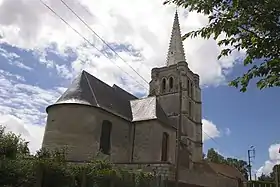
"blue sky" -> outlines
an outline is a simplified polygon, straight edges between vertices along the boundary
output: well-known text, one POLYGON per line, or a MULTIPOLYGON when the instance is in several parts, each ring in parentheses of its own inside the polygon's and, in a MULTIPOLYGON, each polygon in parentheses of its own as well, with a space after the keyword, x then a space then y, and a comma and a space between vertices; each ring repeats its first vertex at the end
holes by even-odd
MULTIPOLYGON (((116 84, 137 95, 144 95, 148 92, 138 84, 143 84, 147 88, 147 84, 129 68, 126 63, 130 64, 139 74, 149 81, 151 68, 164 65, 166 57, 174 13, 174 7, 162 6, 162 1, 136 0, 133 4, 128 0, 122 0, 126 7, 112 0, 94 1, 90 0, 78 1, 68 0, 70 6, 75 7, 75 11, 86 20, 89 25, 117 51, 124 61, 116 56, 97 38, 87 29, 61 4, 55 0, 46 1, 64 18, 96 46, 98 51, 82 39, 36 0, 24 1, 16 0, 20 7, 14 6, 14 0, 1 0, 0 5, 0 32, 2 37, 0 44, 0 123, 6 125, 8 129, 21 134, 30 141, 32 151, 39 148, 42 139, 46 117, 45 108, 59 97, 77 74, 84 69, 100 79, 111 85, 116 84), (6 17, 1 16, 1 12, 5 12, 6 17), (150 4, 149 8, 145 7, 148 2, 150 4)), ((278 122, 279 101, 277 100, 278 88, 272 88, 261 91, 256 88, 254 84, 250 85, 248 92, 242 94, 237 89, 226 86, 227 82, 244 71, 244 67, 240 63, 244 53, 234 53, 229 57, 217 62, 217 56, 221 49, 214 40, 191 39, 184 42, 186 57, 191 69, 201 76, 203 107, 203 117, 204 131, 211 136, 214 140, 205 137, 204 150, 213 147, 225 156, 236 157, 247 160, 247 150, 253 144, 256 148, 256 158, 254 162, 254 169, 260 172, 269 172, 274 163, 280 162, 280 155, 276 152, 280 145, 277 133, 279 131, 278 122)), ((182 33, 201 27, 207 23, 205 16, 195 13, 187 13, 183 10, 179 9, 181 27, 182 33)))
MULTIPOLYGON (((255 169, 261 167, 268 158, 268 147, 272 144, 279 143, 278 138, 278 112, 280 108, 280 101, 276 99, 279 93, 278 88, 272 88, 260 91, 252 83, 247 93, 240 93, 237 89, 224 85, 216 87, 207 87, 202 89, 203 107, 203 118, 212 121, 216 126, 220 130, 229 128, 229 134, 226 135, 226 131, 221 132, 225 134, 212 140, 205 141, 204 150, 213 147, 226 156, 232 156, 244 159, 247 159, 247 150, 253 144, 256 148, 256 158, 254 162, 255 169)), ((65 79, 58 75, 60 73, 52 68, 47 68, 45 64, 40 63, 33 51, 27 51, 5 44, 0 44, 1 51, 0 56, 0 70, 4 71, 4 78, 11 81, 15 81, 15 84, 32 85, 30 86, 39 87, 43 89, 52 89, 55 87, 67 87, 70 83, 72 79, 65 79), (14 54, 11 58, 4 57, 8 54, 14 54), (23 63, 19 65, 15 61, 23 63)), ((65 58, 53 53, 50 49, 46 59, 53 61, 60 65, 68 65, 75 60, 75 54, 70 55, 65 58)), ((229 77, 237 76, 242 66, 233 69, 229 77)), ((43 119, 34 121, 39 125, 44 125, 43 119)), ((43 105, 38 109, 43 113, 47 105, 43 105)), ((8 105, 7 106, 16 109, 18 106, 8 105)), ((2 91, 0 97, 4 97, 2 91)))
MULTIPOLYGON (((273 144, 279 143, 278 127, 278 113, 280 106, 280 101, 276 99, 279 92, 279 88, 272 88, 261 91, 254 87, 256 85, 251 85, 247 93, 241 93, 236 89, 225 86, 221 86, 216 88, 207 88, 203 90, 203 114, 204 118, 212 120, 219 128, 228 127, 231 132, 229 136, 225 136, 216 139, 216 142, 208 141, 205 143, 205 147, 215 147, 222 153, 229 156, 234 156, 248 160, 247 159, 247 151, 252 144, 256 149, 256 157, 254 161, 254 167, 259 168, 269 157, 268 147, 273 144)), ((238 75, 234 70, 231 75, 238 75)))

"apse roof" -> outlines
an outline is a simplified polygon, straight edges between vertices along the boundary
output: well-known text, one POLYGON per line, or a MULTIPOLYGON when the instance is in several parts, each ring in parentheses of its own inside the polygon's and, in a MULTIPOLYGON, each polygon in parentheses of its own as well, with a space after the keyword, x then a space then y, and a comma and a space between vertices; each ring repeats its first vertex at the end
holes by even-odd
POLYGON ((166 115, 155 97, 150 97, 138 99, 137 97, 129 93, 116 85, 110 86, 85 71, 81 71, 83 72, 74 80, 70 86, 62 95, 57 101, 55 105, 59 104, 72 103, 83 104, 101 108, 115 114, 125 118, 131 121, 139 121, 157 119, 161 120, 162 122, 169 123, 166 115))
POLYGON ((138 98, 115 85, 111 87, 105 83, 85 71, 81 71, 83 72, 74 80, 70 86, 65 92, 57 101, 55 104, 70 103, 86 104, 104 109, 112 112, 122 116, 131 120, 132 119, 132 115, 129 100, 138 98))

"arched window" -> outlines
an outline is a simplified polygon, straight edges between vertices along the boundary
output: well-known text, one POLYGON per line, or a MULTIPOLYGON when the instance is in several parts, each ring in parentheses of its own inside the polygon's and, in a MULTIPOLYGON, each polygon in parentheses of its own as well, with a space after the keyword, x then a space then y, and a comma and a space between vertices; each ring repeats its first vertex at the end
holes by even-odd
POLYGON ((161 85, 163 93, 166 89, 166 79, 164 77, 162 80, 162 85, 161 85))
POLYGON ((110 121, 106 120, 105 119, 102 123, 102 126, 100 140, 100 148, 99 148, 102 153, 105 154, 109 155, 110 154, 111 144, 111 135, 112 123, 110 121))
POLYGON ((162 141, 162 148, 161 161, 167 161, 168 159, 168 145, 169 137, 168 133, 164 132, 163 134, 162 141))
POLYGON ((170 77, 169 80, 169 86, 170 90, 173 89, 173 81, 174 83, 173 77, 170 77))

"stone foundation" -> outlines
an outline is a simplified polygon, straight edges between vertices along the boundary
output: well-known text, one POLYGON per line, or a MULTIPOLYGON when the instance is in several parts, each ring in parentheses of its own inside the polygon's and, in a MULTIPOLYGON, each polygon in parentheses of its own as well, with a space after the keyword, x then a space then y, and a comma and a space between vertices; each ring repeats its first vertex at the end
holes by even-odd
POLYGON ((149 172, 153 173, 158 176, 160 176, 167 180, 174 180, 175 176, 175 168, 173 164, 164 162, 161 162, 157 163, 115 163, 115 165, 120 166, 118 167, 125 168, 131 170, 135 170, 140 169, 145 172, 149 172))

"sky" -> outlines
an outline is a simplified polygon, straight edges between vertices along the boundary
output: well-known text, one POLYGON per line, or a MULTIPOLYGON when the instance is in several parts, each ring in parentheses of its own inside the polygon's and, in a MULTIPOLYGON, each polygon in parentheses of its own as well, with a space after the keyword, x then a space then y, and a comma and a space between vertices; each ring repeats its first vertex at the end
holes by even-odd
MULTIPOLYGON (((41 3, 40 0, 0 0, 0 124, 4 125, 8 131, 17 133, 30 142, 30 148, 33 153, 40 148, 47 116, 45 108, 56 101, 75 77, 83 70, 85 70, 110 85, 116 84, 137 96, 143 96, 147 94, 148 85, 141 77, 147 81, 151 79, 150 71, 154 67, 161 67, 165 65, 167 52, 175 10, 175 5, 163 5, 163 0, 101 0, 64 0, 111 48, 107 46, 68 9, 60 0, 42 0, 78 32, 78 34, 41 3), (114 54, 109 48, 114 49, 119 55, 114 54), (129 67, 134 67, 134 71, 129 67)), ((218 46, 214 39, 205 40, 198 38, 184 40, 184 45, 187 61, 191 70, 200 75, 202 92, 203 110, 204 151, 212 147, 225 156, 247 160, 247 151, 252 144, 256 149, 256 156, 253 160, 253 169, 256 174, 269 173, 275 163, 280 163, 280 141, 277 135, 280 129, 278 114, 280 107, 280 102, 277 98, 279 92, 277 87, 260 91, 252 83, 246 93, 240 93, 237 89, 227 86, 227 82, 246 71, 240 62, 244 56, 244 51, 234 53, 228 57, 216 60, 222 48, 218 46)), ((178 10, 182 33, 198 29, 207 24, 206 16, 179 8, 178 10)))

